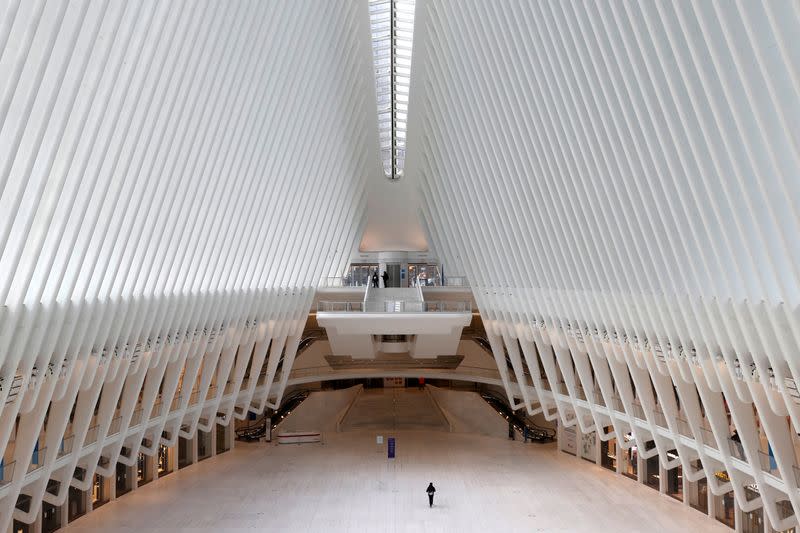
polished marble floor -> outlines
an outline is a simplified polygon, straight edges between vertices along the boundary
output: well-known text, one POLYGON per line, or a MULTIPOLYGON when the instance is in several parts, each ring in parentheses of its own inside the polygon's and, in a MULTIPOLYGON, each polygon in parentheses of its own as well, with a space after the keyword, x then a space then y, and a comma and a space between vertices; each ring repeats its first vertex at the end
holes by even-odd
POLYGON ((494 437, 433 431, 397 430, 360 430, 325 434, 323 444, 283 445, 262 443, 240 444, 232 451, 180 471, 106 505, 69 526, 68 531, 232 531, 244 529, 281 532, 398 531, 573 532, 732 532, 713 520, 642 485, 581 460, 557 452, 554 445, 523 444, 494 437), (387 459, 385 446, 376 445, 376 434, 396 437, 397 459, 387 459), (429 509, 424 488, 432 481, 437 489, 435 506, 429 509))

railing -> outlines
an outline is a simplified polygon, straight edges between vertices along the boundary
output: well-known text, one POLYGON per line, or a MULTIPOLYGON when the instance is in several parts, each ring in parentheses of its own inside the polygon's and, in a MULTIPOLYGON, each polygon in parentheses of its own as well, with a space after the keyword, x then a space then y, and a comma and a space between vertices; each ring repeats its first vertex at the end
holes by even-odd
POLYGON ((777 477, 781 477, 780 476, 777 465, 773 457, 766 453, 760 450, 756 453, 758 453, 759 461, 761 469, 766 473, 772 474, 777 477))
POLYGON ((319 288, 335 288, 358 287, 366 287, 370 284, 368 279, 365 283, 361 280, 355 279, 350 276, 344 276, 342 277, 327 277, 320 280, 319 288))
POLYGON ((112 435, 120 433, 121 418, 119 415, 112 420, 107 435, 112 435))
POLYGON ((63 438, 57 456, 59 458, 72 452, 73 445, 74 439, 74 435, 70 435, 70 436, 63 438))
POLYGON ((40 468, 42 468, 45 462, 47 448, 43 447, 35 451, 31 459, 31 462, 28 467, 28 474, 40 468))
MULTIPOLYGON (((364 367, 349 367, 345 369, 335 369, 328 365, 322 366, 310 367, 292 370, 289 375, 289 379, 297 379, 306 377, 356 373, 361 373, 368 374, 373 371, 377 374, 384 374, 388 371, 384 368, 370 368, 367 360, 364 367)), ((431 369, 426 369, 417 367, 409 368, 407 372, 415 374, 423 373, 427 370, 432 377, 438 374, 455 374, 500 380, 500 375, 498 370, 460 365, 452 369, 443 369, 439 368, 431 369)), ((281 375, 276 375, 276 381, 279 381, 281 375)))
POLYGON ((84 440, 84 446, 90 445, 96 442, 98 435, 99 425, 94 425, 87 430, 87 434, 84 440))
POLYGON ((363 312, 365 307, 363 302, 344 302, 322 301, 318 301, 317 312, 363 312))
POLYGON ((364 312, 375 313, 418 313, 422 312, 451 313, 471 313, 472 309, 471 302, 450 300, 436 301, 426 301, 392 300, 388 299, 380 301, 357 302, 351 301, 318 301, 317 312, 338 313, 364 312))
MULTIPOLYGON (((432 287, 459 287, 468 288, 470 285, 467 277, 463 275, 446 276, 443 284, 438 268, 435 274, 429 277, 417 277, 410 280, 409 286, 432 287)), ((353 276, 347 275, 343 276, 324 277, 320 281, 318 288, 337 288, 360 287, 368 287, 371 283, 371 278, 359 279, 353 276)))
POLYGON ((0 486, 8 485, 12 481, 16 463, 17 462, 13 461, 8 463, 0 463, 0 486))
POLYGON ((445 280, 444 286, 449 287, 470 287, 469 282, 466 276, 446 276, 444 282, 445 280))
POLYGON ((172 412, 178 410, 181 404, 182 395, 181 394, 177 394, 173 399, 170 406, 170 412, 172 412))

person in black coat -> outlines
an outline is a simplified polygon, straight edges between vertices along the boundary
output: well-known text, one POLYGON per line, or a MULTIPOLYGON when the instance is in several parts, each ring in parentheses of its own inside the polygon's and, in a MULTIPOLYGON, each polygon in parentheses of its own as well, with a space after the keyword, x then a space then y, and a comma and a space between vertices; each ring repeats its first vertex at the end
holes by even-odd
POLYGON ((382 277, 384 285, 384 287, 388 287, 388 285, 389 275, 387 271, 384 271, 381 277, 382 277))
POLYGON ((377 269, 373 272, 372 279, 373 287, 375 288, 379 288, 379 278, 378 274, 377 269))
POLYGON ((430 482, 426 490, 426 491, 428 495, 429 503, 429 507, 432 507, 433 503, 434 494, 436 490, 432 483, 433 482, 430 482))

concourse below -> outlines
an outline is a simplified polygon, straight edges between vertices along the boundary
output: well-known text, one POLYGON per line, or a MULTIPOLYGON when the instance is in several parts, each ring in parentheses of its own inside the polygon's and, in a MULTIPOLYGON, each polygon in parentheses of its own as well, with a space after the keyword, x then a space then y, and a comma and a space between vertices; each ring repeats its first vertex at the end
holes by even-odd
POLYGON ((323 430, 323 443, 279 445, 265 442, 237 443, 233 450, 182 470, 101 507, 66 529, 70 531, 227 531, 237 529, 273 531, 426 531, 581 532, 614 531, 641 532, 730 531, 727 527, 643 485, 558 451, 555 444, 526 444, 497 435, 497 413, 476 403, 476 393, 430 389, 422 391, 414 389, 318 392, 305 401, 323 402, 330 393, 331 417, 343 420, 340 432, 301 405, 283 422, 294 428, 319 425, 323 430), (400 417, 387 415, 385 402, 397 403, 400 415, 433 413, 448 420, 423 430, 395 428, 400 417), (491 436, 478 434, 454 416, 460 404, 475 412, 475 423, 486 425, 491 436), (428 507, 425 489, 430 481, 437 487, 434 508, 428 507), (387 458, 387 437, 396 438, 396 459, 387 458), (384 436, 383 445, 375 442, 378 435, 384 436), (343 405, 342 398, 349 398, 350 406, 343 405))

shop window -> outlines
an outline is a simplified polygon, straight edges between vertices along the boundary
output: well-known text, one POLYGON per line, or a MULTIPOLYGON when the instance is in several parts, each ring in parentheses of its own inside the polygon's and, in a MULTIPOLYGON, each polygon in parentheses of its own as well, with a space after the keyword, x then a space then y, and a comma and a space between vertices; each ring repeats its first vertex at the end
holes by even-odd
POLYGON ((86 514, 87 508, 86 493, 74 487, 69 487, 68 504, 68 519, 70 522, 86 514))
POLYGON ((344 282, 344 286, 365 286, 369 284, 372 273, 378 268, 378 264, 371 263, 369 264, 352 264, 345 277, 344 282))
MULTIPOLYGON (((689 492, 688 496, 690 506, 697 510, 707 515, 709 511, 708 502, 708 484, 706 478, 702 478, 696 481, 687 483, 689 492)), ((691 462, 692 469, 696 472, 699 472, 703 468, 700 459, 691 462)))
MULTIPOLYGON (((601 466, 615 472, 617 471, 617 446, 616 439, 613 438, 606 441, 601 441, 601 466)), ((606 434, 610 432, 612 428, 607 426, 605 429, 606 434)))
POLYGON ((228 427, 217 423, 216 428, 216 453, 218 454, 223 453, 229 450, 227 435, 228 427))
MULTIPOLYGON (((684 498, 683 491, 683 478, 682 465, 677 465, 679 466, 666 471, 666 476, 667 494, 672 497, 682 502, 684 498)), ((674 460, 678 458, 676 450, 667 451, 667 456, 670 461, 674 460)))
POLYGON ((109 497, 108 484, 107 480, 98 474, 95 474, 92 489, 92 503, 93 509, 96 509, 109 501, 109 497))
POLYGON ((172 472, 172 450, 168 447, 164 445, 159 445, 157 459, 157 463, 158 477, 160 478, 165 476, 172 472))
POLYGON ((41 529, 43 533, 50 533, 58 530, 61 526, 61 509, 46 502, 43 502, 41 515, 42 519, 41 529))
POLYGON ((117 463, 116 468, 115 484, 116 492, 116 496, 118 497, 127 493, 131 490, 132 486, 131 484, 132 480, 130 474, 131 468, 121 463, 117 463))
MULTIPOLYGON (((749 512, 741 512, 741 533, 762 533, 764 530, 764 512, 762 507, 749 512)), ((752 500, 760 496, 756 486, 752 485, 744 488, 748 501, 752 500)))
MULTIPOLYGON (((622 449, 622 474, 632 479, 637 480, 638 478, 638 446, 634 444, 627 449, 622 449)), ((624 437, 627 442, 632 441, 632 435, 629 433, 624 437)))
MULTIPOLYGON (((647 459, 645 463, 645 481, 647 486, 659 491, 660 489, 660 466, 659 457, 656 455, 647 459)), ((655 448, 655 443, 652 441, 646 441, 645 446, 646 450, 650 450, 655 448)))
POLYGON ((198 430, 196 437, 198 441, 198 461, 201 461, 210 457, 211 455, 211 432, 206 432, 198 430))
POLYGON ((152 481, 153 475, 150 462, 144 453, 139 453, 137 460, 137 486, 142 486, 152 481))
POLYGON ((733 492, 732 491, 720 496, 714 496, 715 500, 715 518, 720 522, 732 528, 735 528, 735 505, 733 492))
POLYGON ((583 433, 581 437, 581 445, 580 454, 582 458, 593 463, 596 461, 596 432, 591 432, 589 433, 583 433))
POLYGON ((432 286, 439 285, 440 281, 438 273, 438 268, 436 265, 420 264, 409 264, 408 267, 409 281, 411 286, 416 286, 417 284, 421 286, 432 286))
MULTIPOLYGON (((794 514, 792 507, 791 502, 787 500, 777 501, 776 504, 777 510, 780 518, 785 519, 794 514)), ((793 527, 785 530, 776 530, 770 526, 768 529, 768 533, 797 533, 797 528, 793 527)))
POLYGON ((178 446, 178 468, 181 469, 186 467, 192 464, 192 441, 183 437, 179 437, 178 446))

